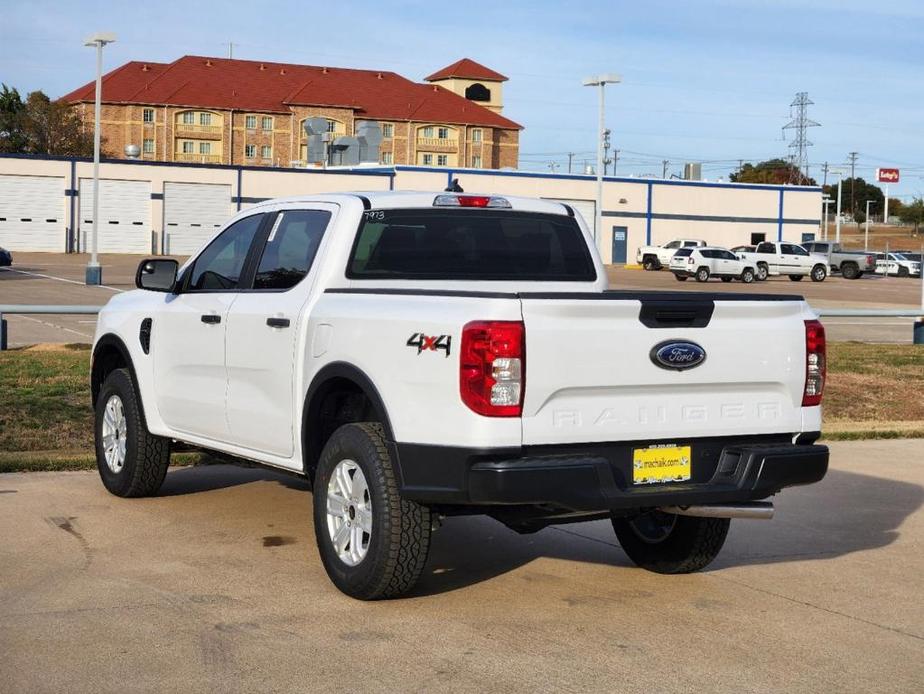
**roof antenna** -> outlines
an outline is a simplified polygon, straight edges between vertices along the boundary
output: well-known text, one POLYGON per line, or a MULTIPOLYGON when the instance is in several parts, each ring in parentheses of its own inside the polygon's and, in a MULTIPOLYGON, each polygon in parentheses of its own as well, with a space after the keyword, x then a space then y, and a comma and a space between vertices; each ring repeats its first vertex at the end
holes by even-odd
POLYGON ((462 193, 464 191, 460 184, 458 178, 453 178, 450 183, 445 190, 445 192, 458 193, 462 193))

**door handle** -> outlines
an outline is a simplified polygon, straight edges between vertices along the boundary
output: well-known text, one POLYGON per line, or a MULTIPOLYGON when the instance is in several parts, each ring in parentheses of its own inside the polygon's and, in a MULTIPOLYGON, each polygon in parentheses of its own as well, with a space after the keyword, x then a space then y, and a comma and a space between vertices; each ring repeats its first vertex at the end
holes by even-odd
POLYGON ((200 318, 203 323, 210 324, 217 324, 221 322, 221 316, 218 314, 203 314, 200 318))
POLYGON ((286 318, 276 317, 267 317, 266 322, 267 326, 274 328, 286 328, 290 326, 290 319, 286 318))

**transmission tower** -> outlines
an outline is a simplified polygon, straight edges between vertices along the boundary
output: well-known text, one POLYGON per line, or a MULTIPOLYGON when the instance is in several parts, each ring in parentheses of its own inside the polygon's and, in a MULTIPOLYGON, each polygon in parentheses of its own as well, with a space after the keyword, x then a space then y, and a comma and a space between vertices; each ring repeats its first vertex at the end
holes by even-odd
POLYGON ((785 139, 785 130, 794 130, 795 134, 789 145, 792 169, 789 183, 800 183, 802 176, 808 179, 808 168, 807 147, 812 146, 812 142, 807 139, 806 134, 808 128, 820 126, 820 124, 808 118, 808 106, 814 103, 809 98, 807 92, 799 92, 791 105, 790 122, 783 126, 783 134, 785 139))

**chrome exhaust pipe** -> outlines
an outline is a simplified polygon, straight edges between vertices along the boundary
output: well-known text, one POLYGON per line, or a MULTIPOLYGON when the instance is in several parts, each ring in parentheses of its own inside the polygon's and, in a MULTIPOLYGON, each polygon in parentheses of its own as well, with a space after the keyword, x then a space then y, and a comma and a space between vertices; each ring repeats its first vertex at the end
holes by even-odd
POLYGON ((771 519, 774 514, 774 507, 772 502, 748 502, 739 504, 716 504, 706 505, 661 507, 661 511, 677 515, 703 517, 722 518, 765 519, 771 519))

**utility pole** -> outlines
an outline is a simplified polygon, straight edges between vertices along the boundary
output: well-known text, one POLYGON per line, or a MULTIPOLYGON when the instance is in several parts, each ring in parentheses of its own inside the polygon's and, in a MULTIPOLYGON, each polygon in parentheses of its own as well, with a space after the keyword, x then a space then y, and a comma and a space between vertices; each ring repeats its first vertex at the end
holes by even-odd
POLYGON ((850 179, 851 177, 850 196, 850 206, 851 214, 855 213, 855 167, 858 156, 858 152, 854 151, 849 153, 848 158, 851 172, 850 179))
POLYGON ((233 59, 233 48, 234 44, 230 41, 228 44, 228 57, 229 59, 233 59))
POLYGON ((807 147, 814 144, 805 137, 808 127, 817 127, 821 124, 808 118, 808 106, 814 103, 809 98, 807 92, 798 92, 791 106, 790 122, 783 126, 784 136, 786 130, 795 130, 795 135, 789 146, 792 169, 789 182, 797 184, 802 183, 802 177, 808 178, 808 170, 807 147))
POLYGON ((662 160, 662 178, 665 179, 667 178, 668 170, 670 163, 670 161, 665 159, 666 160, 662 160))
POLYGON ((610 129, 605 129, 603 135, 603 148, 604 152, 603 169, 604 175, 607 175, 608 171, 608 165, 613 161, 609 159, 609 151, 611 147, 610 135, 611 133, 610 129))
POLYGON ((574 152, 568 152, 568 173, 571 174, 572 172, 572 161, 574 156, 574 152))
POLYGON ((826 161, 823 166, 822 168, 823 172, 823 187, 827 185, 827 177, 829 169, 829 165, 827 161, 826 161))

